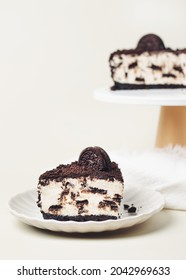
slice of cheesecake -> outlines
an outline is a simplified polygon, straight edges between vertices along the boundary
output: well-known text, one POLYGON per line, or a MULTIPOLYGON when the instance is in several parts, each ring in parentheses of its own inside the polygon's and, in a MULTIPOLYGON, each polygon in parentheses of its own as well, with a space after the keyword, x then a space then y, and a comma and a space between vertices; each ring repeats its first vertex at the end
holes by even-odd
POLYGON ((113 52, 110 56, 109 63, 111 71, 111 76, 113 80, 114 84, 111 90, 134 89, 142 89, 165 88, 181 88, 186 87, 186 49, 177 50, 173 50, 165 47, 163 42, 161 38, 154 34, 149 34, 144 36, 140 39, 136 48, 134 49, 128 49, 120 50, 113 52))
POLYGON ((66 165, 60 165, 56 168, 43 174, 39 177, 38 192, 38 199, 37 203, 43 215, 44 219, 53 219, 61 221, 67 221, 71 220, 76 221, 87 221, 91 220, 96 221, 100 221, 119 218, 122 207, 121 202, 123 197, 124 183, 121 172, 116 163, 111 161, 107 153, 101 147, 88 147, 82 151, 79 157, 79 160, 66 165))

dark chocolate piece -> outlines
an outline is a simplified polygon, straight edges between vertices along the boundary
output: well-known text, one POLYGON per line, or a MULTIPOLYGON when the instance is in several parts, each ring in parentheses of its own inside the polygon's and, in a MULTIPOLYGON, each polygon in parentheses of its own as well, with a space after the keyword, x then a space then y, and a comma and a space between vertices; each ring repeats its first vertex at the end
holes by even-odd
POLYGON ((71 189, 66 189, 61 193, 60 200, 66 199, 65 196, 67 196, 69 194, 70 190, 71 189))
POLYGON ((87 205, 89 204, 87 203, 89 203, 87 199, 83 200, 79 200, 79 202, 77 199, 76 204, 78 208, 78 213, 79 215, 83 213, 87 212, 87 210, 85 210, 84 206, 87 205))
POLYGON ((154 34, 148 34, 144 36, 143 36, 139 41, 136 49, 140 51, 149 51, 147 52, 154 51, 160 51, 165 49, 164 43, 163 43, 162 39, 158 36, 154 34))
POLYGON ((51 205, 48 210, 48 211, 54 215, 57 215, 59 210, 63 208, 62 207, 61 205, 51 205))
POLYGON ((154 70, 161 71, 162 68, 161 67, 154 64, 153 64, 150 66, 148 67, 151 68, 154 70))
POLYGON ((138 63, 137 65, 137 60, 136 62, 129 64, 128 68, 131 69, 137 67, 138 63))
POLYGON ((114 201, 119 203, 120 205, 122 198, 122 196, 118 194, 115 194, 113 198, 114 201))
POLYGON ((96 194, 94 193, 107 194, 107 190, 96 188, 94 187, 90 187, 89 190, 86 191, 89 192, 96 194))
POLYGON ((183 73, 183 69, 179 66, 174 66, 174 68, 173 69, 181 73, 183 73))
POLYGON ((71 192, 71 199, 74 200, 75 200, 76 194, 73 192, 71 192))
POLYGON ((169 73, 168 73, 167 74, 163 74, 162 77, 167 77, 170 78, 168 77, 175 78, 177 77, 173 74, 169 73))
POLYGON ((88 203, 89 203, 87 199, 83 200, 78 200, 76 201, 76 205, 78 206, 81 205, 79 206, 84 205, 88 205, 88 203))
POLYGON ((63 208, 62 207, 61 205, 52 205, 49 207, 49 211, 57 211, 63 208))
POLYGON ((91 168, 94 170, 105 171, 109 171, 111 168, 111 163, 110 159, 108 155, 102 148, 98 147, 89 147, 85 149, 80 153, 79 160, 78 159, 79 164, 86 167, 87 168, 91 168))
POLYGON ((136 209, 137 211, 136 207, 132 206, 127 209, 128 213, 136 213, 136 209))
POLYGON ((140 82, 144 82, 145 81, 144 78, 136 77, 136 79, 135 80, 140 82))
POLYGON ((114 201, 104 200, 102 201, 100 201, 98 207, 100 208, 104 208, 108 207, 112 210, 117 211, 118 210, 118 206, 117 205, 114 201))

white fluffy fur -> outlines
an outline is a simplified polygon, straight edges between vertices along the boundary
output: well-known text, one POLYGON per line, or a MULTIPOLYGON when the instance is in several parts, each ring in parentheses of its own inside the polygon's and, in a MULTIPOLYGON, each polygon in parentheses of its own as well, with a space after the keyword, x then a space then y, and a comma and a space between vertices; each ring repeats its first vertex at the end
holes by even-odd
POLYGON ((161 192, 165 199, 165 208, 184 210, 186 210, 186 148, 178 146, 168 146, 162 149, 156 149, 148 151, 141 153, 138 152, 128 153, 122 150, 116 152, 110 153, 112 160, 115 160, 119 165, 122 171, 125 181, 126 186, 130 187, 134 186, 152 188, 156 190, 161 192))

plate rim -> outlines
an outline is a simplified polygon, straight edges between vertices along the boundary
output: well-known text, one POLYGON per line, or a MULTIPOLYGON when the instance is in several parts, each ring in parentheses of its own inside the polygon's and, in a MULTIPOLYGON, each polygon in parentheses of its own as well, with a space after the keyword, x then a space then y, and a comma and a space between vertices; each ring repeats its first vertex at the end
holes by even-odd
POLYGON ((162 105, 167 106, 182 106, 186 105, 186 88, 164 89, 152 89, 124 90, 115 90, 113 91, 107 86, 108 87, 101 87, 94 90, 93 93, 95 99, 104 102, 114 103, 121 104, 126 104, 147 105, 162 105), (178 92, 176 93, 182 94, 182 98, 178 95, 173 96, 172 93, 174 92, 178 92), (157 95, 157 93, 160 94, 162 93, 162 96, 157 95), (132 93, 131 95, 130 97, 130 93, 132 93), (170 94, 171 91, 171 96, 170 94))

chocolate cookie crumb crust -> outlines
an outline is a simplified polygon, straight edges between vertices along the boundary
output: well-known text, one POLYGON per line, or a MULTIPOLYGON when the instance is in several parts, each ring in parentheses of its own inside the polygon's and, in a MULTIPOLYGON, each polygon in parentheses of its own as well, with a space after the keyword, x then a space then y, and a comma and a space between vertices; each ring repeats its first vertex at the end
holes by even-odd
POLYGON ((185 86, 180 84, 181 85, 177 84, 179 85, 173 84, 153 84, 149 85, 145 84, 123 84, 116 82, 115 81, 114 86, 111 87, 111 90, 131 90, 148 89, 169 89, 173 88, 171 89, 181 88, 185 88, 185 86))
POLYGON ((95 221, 104 221, 109 219, 116 220, 117 218, 116 216, 104 215, 87 215, 83 216, 79 215, 75 216, 56 216, 52 214, 44 213, 42 213, 45 220, 46 219, 52 219, 60 221, 74 221, 78 222, 95 221))

